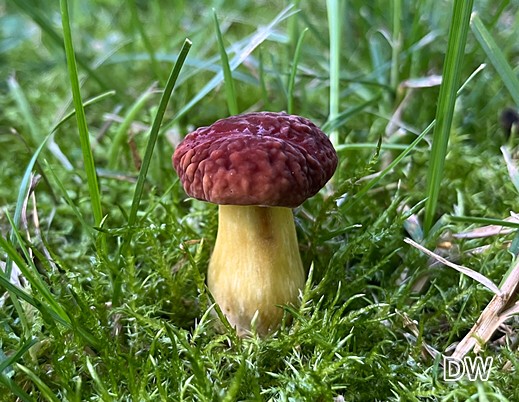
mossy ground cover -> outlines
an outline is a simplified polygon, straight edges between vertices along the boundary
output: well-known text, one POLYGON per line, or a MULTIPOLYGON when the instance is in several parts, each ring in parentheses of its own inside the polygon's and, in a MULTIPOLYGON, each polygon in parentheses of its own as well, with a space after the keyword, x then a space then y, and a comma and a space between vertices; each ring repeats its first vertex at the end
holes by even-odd
POLYGON ((480 273, 499 286, 518 253, 515 226, 496 234, 473 232, 488 223, 514 225, 503 221, 517 210, 516 127, 503 129, 502 111, 517 107, 519 95, 515 66, 519 49, 518 2, 476 0, 472 9, 465 9, 470 2, 425 0, 296 2, 242 1, 78 1, 44 2, 13 0, 0 3, 0 233, 0 291, 0 399, 8 401, 215 400, 359 401, 378 400, 519 400, 517 318, 512 314, 484 345, 480 355, 494 358, 488 381, 444 381, 441 354, 449 355, 479 319, 494 294, 466 275, 440 264, 404 241, 408 237, 450 260, 480 273), (230 328, 221 333, 214 328, 214 305, 204 283, 218 222, 216 206, 187 198, 171 165, 171 152, 188 131, 232 114, 258 110, 289 111, 312 119, 332 137, 341 162, 333 179, 323 191, 294 211, 301 253, 308 278, 299 309, 285 308, 292 317, 272 337, 238 339, 230 328), (432 146, 442 136, 450 141, 445 153, 432 146), (433 181, 430 165, 441 166, 439 184, 433 181), (452 114, 452 122, 437 119, 452 114), (479 236, 458 237, 466 231, 479 236))

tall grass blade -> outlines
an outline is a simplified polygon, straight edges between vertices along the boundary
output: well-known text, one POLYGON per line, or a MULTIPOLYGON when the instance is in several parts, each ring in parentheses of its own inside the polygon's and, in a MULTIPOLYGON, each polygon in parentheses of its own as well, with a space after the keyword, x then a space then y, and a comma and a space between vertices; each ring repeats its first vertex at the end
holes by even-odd
POLYGON ((295 80, 297 72, 297 68, 299 61, 303 41, 306 34, 309 28, 305 28, 301 33, 297 42, 294 53, 292 64, 291 72, 288 85, 287 94, 288 101, 287 110, 288 114, 294 114, 294 92, 295 80))
POLYGON ((151 128, 150 134, 135 189, 130 212, 128 219, 128 226, 132 226, 135 224, 137 213, 142 195, 144 184, 152 158, 154 149, 165 112, 170 98, 181 70, 192 44, 190 40, 186 39, 182 47, 176 62, 167 81, 164 91, 160 100, 158 109, 151 128))
POLYGON ((459 84, 468 29, 474 0, 455 0, 453 6, 453 15, 450 23, 448 44, 444 63, 442 79, 436 113, 436 123, 433 135, 433 141, 427 180, 427 200, 425 205, 424 230, 426 236, 432 226, 436 212, 443 174, 446 155, 454 111, 455 102, 459 84))
POLYGON ((89 135, 83 103, 81 97, 78 73, 73 45, 72 38, 67 0, 60 0, 60 6, 64 39, 64 43, 68 69, 77 121, 82 153, 90 196, 90 201, 95 225, 100 226, 103 217, 100 194, 93 155, 90 143, 89 135))
MULTIPOLYGON (((127 222, 128 227, 132 228, 135 224, 137 218, 137 214, 142 196, 144 185, 153 155, 154 148, 158 138, 159 132, 167 106, 181 70, 184 64, 192 44, 190 40, 186 38, 174 66, 166 83, 159 105, 157 112, 151 127, 150 134, 135 188, 129 215, 127 222)), ((118 306, 121 294, 121 277, 119 273, 115 273, 115 277, 113 281, 113 290, 112 303, 118 306)), ((119 254, 119 264, 121 264, 131 241, 132 236, 130 232, 126 237, 121 247, 119 254)))
MULTIPOLYGON (((326 0, 329 30, 329 52, 330 56, 329 65, 329 80, 330 84, 329 101, 329 113, 328 120, 332 121, 336 119, 339 113, 340 91, 340 46, 343 38, 341 38, 341 27, 340 0, 326 0)), ((330 132, 330 139, 333 145, 335 146, 339 145, 338 130, 335 129, 330 132)))
POLYGON ((516 105, 519 106, 519 81, 516 74, 506 59, 504 54, 491 35, 477 14, 472 14, 471 27, 473 33, 480 45, 482 47, 490 61, 500 76, 509 92, 516 105))
POLYGON ((225 88, 228 108, 230 115, 237 115, 239 112, 236 95, 234 83, 227 53, 225 47, 217 15, 215 10, 213 9, 214 20, 218 43, 221 61, 224 77, 225 88))

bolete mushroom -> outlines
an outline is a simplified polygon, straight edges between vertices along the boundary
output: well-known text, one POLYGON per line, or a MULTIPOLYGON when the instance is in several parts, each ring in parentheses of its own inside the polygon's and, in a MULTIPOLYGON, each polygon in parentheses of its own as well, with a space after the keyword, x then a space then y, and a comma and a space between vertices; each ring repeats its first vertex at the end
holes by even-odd
POLYGON ((253 318, 258 335, 265 335, 278 328, 283 316, 281 305, 297 306, 300 292, 305 282, 305 275, 299 251, 292 209, 317 193, 333 175, 337 165, 337 155, 327 136, 308 119, 284 113, 259 112, 239 115, 219 120, 210 126, 202 127, 187 135, 177 148, 173 156, 173 164, 188 195, 197 199, 219 204, 219 218, 217 238, 208 268, 208 288, 229 322, 242 337, 250 332, 253 318))

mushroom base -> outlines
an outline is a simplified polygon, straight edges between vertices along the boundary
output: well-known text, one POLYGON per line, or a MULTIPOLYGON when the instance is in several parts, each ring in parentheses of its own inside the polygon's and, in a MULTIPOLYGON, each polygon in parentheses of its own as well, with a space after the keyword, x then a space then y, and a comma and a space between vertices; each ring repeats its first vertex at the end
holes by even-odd
POLYGON ((280 305, 290 305, 297 306, 299 302, 299 293, 305 283, 305 276, 299 252, 292 210, 284 207, 268 207, 220 205, 219 210, 219 221, 217 239, 208 270, 208 288, 229 322, 237 331, 240 336, 250 334, 252 324, 257 333, 262 336, 276 330, 280 325, 284 312, 280 305))

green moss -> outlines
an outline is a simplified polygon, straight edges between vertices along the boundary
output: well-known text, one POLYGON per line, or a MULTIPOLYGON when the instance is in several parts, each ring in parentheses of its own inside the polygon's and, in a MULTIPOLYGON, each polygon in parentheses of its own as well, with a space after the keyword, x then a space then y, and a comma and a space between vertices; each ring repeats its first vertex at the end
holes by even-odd
MULTIPOLYGON (((404 81, 442 73, 451 9, 432 0, 403 2, 399 51, 392 50, 393 10, 392 2, 349 0, 343 8, 339 105, 341 122, 338 128, 339 144, 372 144, 359 149, 341 148, 339 169, 327 189, 294 211, 304 269, 309 275, 300 310, 290 312, 294 319, 273 337, 238 339, 232 331, 218 332, 213 322, 213 305, 204 281, 218 226, 216 206, 187 199, 171 166, 171 152, 185 133, 227 115, 225 87, 220 79, 204 97, 204 88, 222 68, 212 14, 203 2, 135 1, 137 13, 115 0, 70 2, 72 32, 84 101, 110 90, 117 92, 85 108, 105 219, 100 227, 95 227, 75 118, 59 126, 33 169, 41 177, 26 208, 17 201, 23 173, 37 147, 71 108, 71 91, 60 37, 59 8, 15 0, 5 4, 0 26, 0 71, 17 83, 29 108, 24 108, 6 79, 0 83, 0 234, 11 242, 9 217, 21 210, 23 246, 13 241, 14 251, 20 253, 58 306, 65 311, 70 323, 60 321, 54 305, 28 280, 16 301, 5 292, 0 299, 0 366, 34 337, 36 344, 5 369, 0 377, 0 399, 5 400, 165 400, 240 400, 321 401, 408 400, 413 401, 468 400, 518 400, 517 324, 510 319, 508 343, 500 331, 482 352, 496 361, 489 382, 444 382, 439 359, 429 351, 443 352, 464 337, 493 295, 451 269, 437 265, 404 242, 404 237, 423 237, 420 222, 410 225, 408 207, 421 219, 430 154, 429 135, 361 197, 358 192, 400 154, 401 149, 375 149, 378 140, 397 148, 410 144, 435 117, 438 87, 408 89, 404 81), (160 99, 161 84, 128 121, 123 120, 145 91, 168 75, 186 36, 194 42, 167 109, 150 166, 134 226, 127 226, 136 180, 160 99), (115 137, 122 124, 129 127, 114 165, 110 161, 115 137), (400 77, 399 87, 392 87, 390 75, 400 77), (176 113, 198 98, 180 117, 176 113)), ((279 3, 230 1, 214 2, 229 60, 244 59, 233 72, 238 110, 284 110, 294 48, 300 32, 308 27, 300 55, 293 94, 295 111, 324 126, 329 112, 328 29, 325 2, 297 2, 300 11, 277 24, 267 38, 251 39, 283 10, 279 3), (259 45, 248 55, 247 46, 259 45)), ((499 148, 507 141, 499 123, 499 114, 513 102, 490 64, 469 83, 457 102, 436 218, 454 214, 503 219, 517 209, 517 195, 499 148)), ((469 229, 469 224, 443 220, 421 243, 499 283, 513 259, 506 247, 516 233, 489 238, 458 240, 447 235, 469 229), (478 254, 472 250, 489 246, 478 254)), ((477 11, 511 63, 517 48, 517 3, 504 1, 502 9, 488 2, 477 2, 477 11)), ((462 71, 463 82, 488 57, 469 33, 462 71)))

